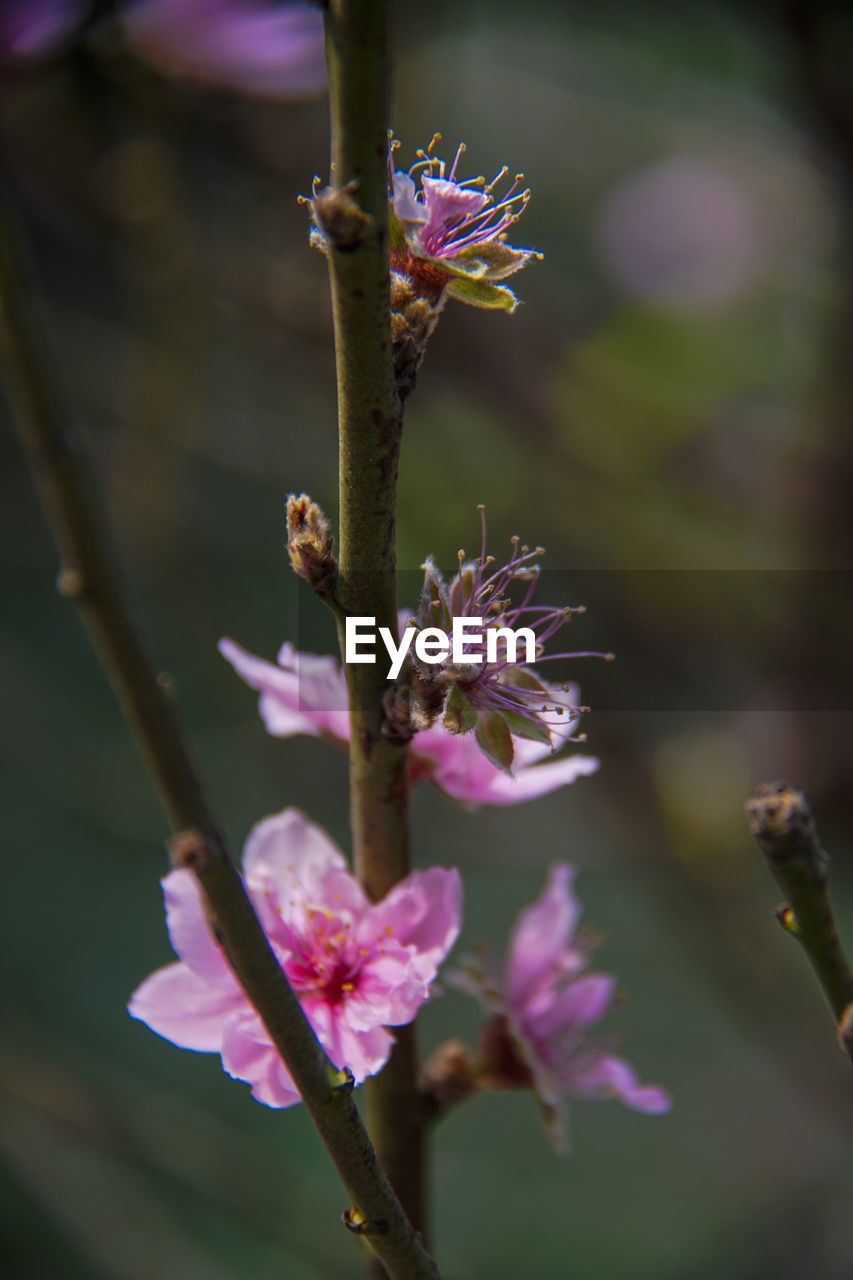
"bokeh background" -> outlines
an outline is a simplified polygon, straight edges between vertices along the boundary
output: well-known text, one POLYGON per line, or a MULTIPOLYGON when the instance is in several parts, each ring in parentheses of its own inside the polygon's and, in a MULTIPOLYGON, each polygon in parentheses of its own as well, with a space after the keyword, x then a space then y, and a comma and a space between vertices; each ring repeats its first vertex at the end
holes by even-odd
MULTIPOLYGON (((781 776, 807 789, 833 860, 832 887, 842 930, 853 947, 851 711, 851 179, 853 171, 850 10, 830 4, 577 4, 399 4, 393 122, 407 163, 439 128, 450 151, 464 137, 472 173, 523 168, 534 195, 517 237, 546 255, 517 279, 524 305, 513 318, 448 306, 408 408, 400 494, 401 566, 413 571, 429 551, 446 564, 479 537, 475 504, 486 502, 493 552, 514 533, 545 546, 563 602, 590 606, 574 626, 578 647, 616 651, 617 664, 567 664, 592 709, 585 726, 601 772, 536 804, 468 813, 423 785, 413 800, 416 863, 459 865, 467 888, 465 943, 503 940, 518 908, 537 894, 551 860, 575 861, 587 919, 605 935, 598 965, 619 975, 630 997, 609 1022, 644 1078, 667 1084, 676 1099, 671 1116, 652 1120, 611 1104, 574 1106, 572 1156, 552 1154, 529 1095, 486 1096, 450 1115, 435 1136, 436 1248, 448 1280, 571 1275, 579 1280, 845 1278, 853 1272, 853 1080, 805 962, 771 917, 778 894, 746 832, 741 805, 755 784, 781 776)), ((172 675, 216 804, 236 846, 260 816, 297 803, 347 845, 345 761, 320 741, 268 739, 250 694, 215 652, 223 633, 271 659, 285 637, 331 653, 335 640, 323 612, 290 575, 283 549, 283 499, 304 488, 333 515, 336 503, 334 382, 325 262, 307 246, 305 211, 295 201, 328 166, 327 102, 266 100, 168 78, 132 57, 106 16, 47 58, 3 69, 0 114, 7 194, 30 240, 30 275, 72 417, 90 431, 117 535, 159 661, 172 675)), ((56 560, 4 406, 0 405, 2 613, 3 1006, 0 1057, 0 1264, 13 1280, 257 1280, 361 1275, 353 1241, 335 1225, 346 1199, 305 1114, 264 1110, 208 1056, 181 1052, 126 1017, 125 1000, 146 973, 171 959, 159 901, 166 829, 157 801, 76 617, 53 591, 56 560)), ((464 996, 449 991, 424 1010, 423 1045, 475 1034, 480 1014, 464 996)))

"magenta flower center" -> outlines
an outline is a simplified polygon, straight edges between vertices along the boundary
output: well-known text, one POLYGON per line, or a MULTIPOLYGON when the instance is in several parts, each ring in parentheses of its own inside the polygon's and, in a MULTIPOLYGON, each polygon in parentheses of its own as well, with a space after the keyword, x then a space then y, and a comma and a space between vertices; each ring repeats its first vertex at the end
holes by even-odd
POLYGON ((290 953, 284 967, 291 984, 301 993, 313 993, 328 1003, 335 1004, 343 1002, 356 988, 364 959, 367 954, 366 949, 357 947, 353 941, 351 922, 320 908, 309 908, 306 913, 306 924, 298 934, 294 931, 287 939, 287 946, 290 953))

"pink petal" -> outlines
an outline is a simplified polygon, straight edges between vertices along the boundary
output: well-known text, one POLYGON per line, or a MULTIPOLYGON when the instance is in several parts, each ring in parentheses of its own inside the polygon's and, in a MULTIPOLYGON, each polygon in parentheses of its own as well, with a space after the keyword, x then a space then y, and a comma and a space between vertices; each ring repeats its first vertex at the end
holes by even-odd
POLYGON ((574 1030, 582 1034, 588 1026, 600 1020, 608 1012, 616 986, 616 979, 611 976, 602 974, 590 974, 576 979, 557 995, 548 991, 546 1007, 534 1012, 528 1009, 525 1015, 525 1023, 532 1034, 539 1038, 554 1039, 574 1030))
MULTIPOLYGON (((487 787, 476 799, 475 803, 506 804, 520 803, 549 793, 563 786, 573 783, 580 777, 589 776, 597 771, 600 766, 599 760, 593 757, 572 754, 546 763, 518 769, 512 776, 496 769, 487 787)), ((514 739, 516 749, 520 740, 514 739)))
POLYGON ((428 236, 431 232, 444 228, 448 223, 461 222, 481 211, 488 202, 488 197, 483 191, 461 186, 445 179, 423 176, 422 185, 428 218, 423 234, 428 236))
POLYGON ((408 1024, 429 996, 429 985, 436 973, 436 962, 413 951, 412 946, 401 946, 392 939, 383 940, 384 945, 374 947, 372 954, 365 960, 353 992, 348 997, 346 1003, 346 1020, 354 1030, 369 1030, 380 1025, 391 1026, 408 1024))
POLYGON ((199 884, 193 873, 185 868, 171 871, 161 882, 164 893, 168 930, 173 949, 185 965, 210 985, 237 991, 237 985, 220 948, 212 936, 205 916, 199 884))
POLYGON ((85 15, 88 5, 85 0, 4 0, 0 7, 0 63, 49 56, 73 30, 85 15))
POLYGON ((265 1028, 253 1010, 248 1009, 229 1020, 224 1031, 222 1050, 223 1069, 230 1075, 252 1085, 252 1095, 267 1106, 278 1108, 288 1107, 301 1101, 300 1095, 270 1040, 265 1028))
POLYGON ((347 1023, 346 1004, 331 1006, 322 1000, 306 999, 303 1003, 303 1008, 320 1041, 334 1065, 340 1069, 347 1067, 352 1073, 357 1084, 379 1071, 386 1064, 394 1039, 382 1026, 366 1031, 355 1030, 347 1023))
POLYGON ((552 754, 546 745, 513 736, 515 759, 512 776, 507 774, 489 761, 478 745, 473 734, 453 735, 438 724, 415 735, 410 750, 415 777, 426 775, 443 791, 462 802, 472 805, 520 803, 547 793, 596 771, 600 763, 593 757, 570 755, 531 767, 534 762, 552 754))
POLYGON ((649 1114, 663 1114, 671 1108, 672 1102, 668 1093, 660 1087, 640 1084, 634 1071, 627 1062, 617 1057, 603 1056, 596 1065, 589 1069, 578 1073, 571 1080, 571 1091, 580 1097, 591 1098, 617 1097, 632 1109, 649 1114))
POLYGON ((128 1005, 129 1015, 146 1023, 149 1028, 180 1047, 205 1052, 220 1051, 224 1027, 229 1016, 245 1005, 245 999, 235 986, 230 990, 209 986, 183 964, 176 963, 156 971, 147 978, 134 993, 128 1005))
MULTIPOLYGON (((426 210, 424 204, 417 199, 416 187, 413 179, 405 172, 395 171, 392 176, 393 198, 394 213, 401 222, 418 222, 423 223, 426 219, 426 210)), ((404 631, 405 623, 402 623, 400 630, 404 631)))
POLYGON ((415 871, 391 889, 382 901, 368 909, 359 930, 359 938, 392 937, 398 943, 415 947, 419 955, 435 969, 446 956, 456 939, 461 925, 462 888, 458 870, 434 867, 424 871, 415 871))
POLYGON ((570 887, 576 871, 567 864, 557 864, 550 869, 545 889, 536 902, 521 912, 511 934, 507 964, 507 991, 510 1004, 515 1008, 521 1007, 539 982, 548 977, 550 971, 558 967, 577 924, 581 908, 570 887))
POLYGON ((292 900, 322 902, 324 877, 331 871, 346 871, 346 863, 342 854, 322 828, 311 822, 296 808, 288 808, 261 821, 253 827, 246 842, 243 861, 244 876, 254 894, 266 895, 285 912, 292 900))
POLYGON ((345 678, 334 658, 298 653, 289 645, 284 645, 279 652, 277 666, 250 654, 230 639, 224 637, 219 643, 219 651, 248 685, 260 692, 259 711, 269 733, 280 738, 298 734, 323 735, 345 743, 349 736, 349 716, 345 678))
POLYGON ((241 91, 286 98, 314 95, 325 87, 322 16, 319 9, 303 4, 287 4, 272 7, 248 0, 139 0, 126 11, 123 21, 129 38, 149 60, 177 73, 241 91))

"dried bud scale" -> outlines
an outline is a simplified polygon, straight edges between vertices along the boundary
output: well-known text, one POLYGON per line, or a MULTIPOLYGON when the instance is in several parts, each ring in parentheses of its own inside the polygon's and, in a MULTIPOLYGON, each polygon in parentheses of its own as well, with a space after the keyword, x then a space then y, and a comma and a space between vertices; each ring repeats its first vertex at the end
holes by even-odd
POLYGON ((374 224, 372 218, 361 210, 354 197, 357 190, 357 183, 351 182, 342 187, 322 186, 320 179, 315 177, 312 188, 312 198, 299 197, 300 202, 309 207, 314 225, 311 236, 311 243, 323 253, 327 253, 330 247, 345 253, 355 249, 366 240, 374 224))
POLYGON ((307 581, 318 594, 327 595, 333 590, 337 580, 338 568, 333 551, 333 539, 329 531, 328 521, 321 509, 307 494, 289 496, 287 503, 288 552, 292 568, 297 575, 307 581))

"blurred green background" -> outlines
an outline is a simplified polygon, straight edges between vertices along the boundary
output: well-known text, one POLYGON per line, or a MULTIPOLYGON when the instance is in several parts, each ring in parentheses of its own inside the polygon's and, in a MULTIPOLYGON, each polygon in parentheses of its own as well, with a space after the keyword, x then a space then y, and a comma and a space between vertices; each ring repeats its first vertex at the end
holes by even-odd
MULTIPOLYGON (((609 1022, 644 1079, 665 1083, 676 1099, 671 1116, 652 1120, 611 1104, 572 1107, 573 1155, 553 1156, 529 1095, 483 1097, 448 1117, 435 1138, 437 1250, 446 1280, 571 1275, 579 1280, 839 1278, 853 1273, 853 1081, 805 962, 771 917, 778 894, 746 832, 741 804, 755 784, 781 776, 807 789, 833 862, 832 886, 842 928, 853 947, 850 646, 853 443, 851 439, 851 19, 844 6, 607 3, 597 8, 531 1, 398 6, 394 123, 405 165, 439 128, 449 151, 464 137, 471 173, 522 168, 534 195, 516 238, 546 255, 516 280, 524 305, 513 318, 448 306, 408 408, 400 494, 401 567, 477 546, 477 502, 487 503, 492 552, 514 533, 543 544, 573 603, 591 605, 575 632, 579 646, 615 650, 623 666, 567 665, 593 709, 585 724, 601 772, 535 804, 467 813, 423 785, 413 801, 416 863, 459 865, 468 893, 463 946, 487 936, 500 946, 518 908, 535 896, 553 859, 577 862, 586 919, 606 936, 597 964, 619 975, 631 997, 609 1022)), ((215 652, 223 633, 271 659, 285 637, 331 653, 335 640, 321 609, 292 580, 283 549, 283 499, 304 488, 333 515, 336 499, 333 361, 325 262, 307 247, 305 212, 295 201, 328 166, 327 103, 277 104, 167 81, 96 40, 2 84, 2 135, 9 191, 31 240, 33 279, 71 412, 91 433, 117 533, 159 662, 172 674, 216 804, 237 847, 258 818, 295 802, 346 844, 345 760, 319 741, 268 739, 251 695, 215 652)), ((54 554, 3 405, 0 541, 4 580, 2 629, 3 1001, 0 1059, 0 1265, 13 1280, 268 1280, 362 1275, 354 1243, 336 1223, 346 1199, 304 1113, 265 1110, 209 1056, 181 1052, 126 1016, 125 1001, 142 977, 171 958, 159 899, 166 830, 156 799, 75 615, 53 592, 54 554)), ((472 1039, 480 1014, 464 996, 448 991, 422 1015, 425 1049, 452 1033, 472 1039)))

